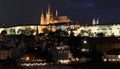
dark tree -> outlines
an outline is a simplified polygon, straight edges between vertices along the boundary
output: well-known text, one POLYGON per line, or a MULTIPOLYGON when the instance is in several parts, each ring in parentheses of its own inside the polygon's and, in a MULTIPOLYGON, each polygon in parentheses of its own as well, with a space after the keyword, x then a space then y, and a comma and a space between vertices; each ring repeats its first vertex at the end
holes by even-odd
POLYGON ((3 36, 7 35, 7 31, 6 30, 2 30, 4 31, 1 31, 1 35, 3 35, 3 36))
POLYGON ((102 33, 98 33, 97 36, 100 37, 104 37, 105 35, 105 34, 101 32, 102 33))

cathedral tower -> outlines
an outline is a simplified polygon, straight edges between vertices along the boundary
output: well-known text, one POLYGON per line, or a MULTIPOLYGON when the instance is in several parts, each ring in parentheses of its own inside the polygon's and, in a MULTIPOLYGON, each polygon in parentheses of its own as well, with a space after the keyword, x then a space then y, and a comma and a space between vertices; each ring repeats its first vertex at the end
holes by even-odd
POLYGON ((40 21, 41 19, 40 24, 40 25, 44 25, 45 23, 45 18, 42 10, 41 15, 40 21))
POLYGON ((51 15, 50 4, 48 7, 48 11, 46 13, 46 24, 49 24, 51 19, 51 15))

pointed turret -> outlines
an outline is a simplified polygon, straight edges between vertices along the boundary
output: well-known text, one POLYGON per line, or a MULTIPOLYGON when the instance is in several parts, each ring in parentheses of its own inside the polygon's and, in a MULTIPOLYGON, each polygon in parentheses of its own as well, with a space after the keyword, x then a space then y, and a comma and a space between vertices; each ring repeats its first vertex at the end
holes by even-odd
POLYGON ((42 18, 44 16, 43 11, 42 9, 41 16, 42 18))
POLYGON ((99 19, 97 18, 96 24, 99 24, 99 19))
POLYGON ((56 8, 56 18, 58 15, 58 10, 56 8))
POLYGON ((41 25, 44 24, 44 19, 45 21, 44 15, 42 10, 41 15, 40 21, 41 19, 40 23, 41 25))
POLYGON ((94 19, 93 17, 92 25, 95 25, 96 23, 95 17, 94 19))
POLYGON ((50 14, 50 12, 51 8, 50 10, 50 5, 48 5, 48 14, 50 14))

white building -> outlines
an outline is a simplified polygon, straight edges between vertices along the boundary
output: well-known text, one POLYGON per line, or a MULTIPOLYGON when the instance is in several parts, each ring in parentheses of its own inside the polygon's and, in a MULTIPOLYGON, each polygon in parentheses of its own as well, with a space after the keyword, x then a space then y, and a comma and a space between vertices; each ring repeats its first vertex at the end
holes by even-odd
POLYGON ((101 24, 99 23, 99 19, 94 20, 96 19, 94 17, 92 23, 93 24, 87 25, 83 25, 82 27, 82 24, 79 28, 79 29, 73 31, 76 36, 80 34, 82 35, 80 36, 86 36, 93 37, 97 37, 97 34, 102 33, 106 36, 104 37, 116 36, 120 36, 120 23, 114 24, 115 23, 111 24, 101 24))
POLYGON ((78 29, 73 32, 77 35, 81 34, 81 36, 85 36, 96 37, 98 33, 102 33, 105 34, 106 37, 113 36, 120 36, 120 24, 116 24, 104 25, 100 24, 102 25, 98 24, 100 25, 94 25, 96 26, 91 25, 87 26, 82 26, 78 29))

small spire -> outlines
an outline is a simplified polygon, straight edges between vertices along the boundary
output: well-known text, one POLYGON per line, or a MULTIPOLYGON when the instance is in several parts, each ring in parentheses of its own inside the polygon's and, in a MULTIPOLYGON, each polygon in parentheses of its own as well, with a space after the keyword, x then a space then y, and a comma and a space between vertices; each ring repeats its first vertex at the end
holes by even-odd
POLYGON ((99 19, 97 18, 96 24, 99 24, 99 19))
POLYGON ((58 16, 58 10, 56 8, 56 16, 58 16))
POLYGON ((42 9, 41 14, 41 16, 44 16, 43 11, 42 9))
POLYGON ((50 12, 50 3, 48 6, 48 12, 50 12))
POLYGON ((95 25, 96 23, 95 18, 93 18, 92 25, 95 25))

